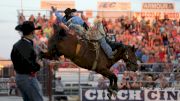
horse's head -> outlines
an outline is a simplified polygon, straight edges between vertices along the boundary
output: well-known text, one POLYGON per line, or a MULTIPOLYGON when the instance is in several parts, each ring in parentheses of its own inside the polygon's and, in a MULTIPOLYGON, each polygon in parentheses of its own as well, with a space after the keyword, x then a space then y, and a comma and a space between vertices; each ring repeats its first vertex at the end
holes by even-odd
POLYGON ((124 52, 126 64, 128 70, 134 71, 138 70, 138 66, 137 62, 138 60, 135 54, 136 50, 133 45, 133 47, 131 46, 127 46, 127 48, 125 48, 125 52, 124 52))
POLYGON ((133 45, 133 47, 131 46, 123 46, 125 47, 119 47, 118 50, 117 56, 118 54, 117 58, 120 59, 120 58, 124 60, 126 64, 127 70, 132 71, 136 71, 138 68, 138 64, 137 63, 138 59, 137 59, 135 54, 136 50, 133 45))
POLYGON ((47 58, 51 60, 57 60, 62 54, 59 49, 59 46, 58 45, 59 41, 63 40, 67 37, 67 33, 65 29, 61 28, 60 27, 58 24, 53 24, 54 33, 48 40, 48 47, 47 52, 41 52, 39 55, 40 58, 47 58))

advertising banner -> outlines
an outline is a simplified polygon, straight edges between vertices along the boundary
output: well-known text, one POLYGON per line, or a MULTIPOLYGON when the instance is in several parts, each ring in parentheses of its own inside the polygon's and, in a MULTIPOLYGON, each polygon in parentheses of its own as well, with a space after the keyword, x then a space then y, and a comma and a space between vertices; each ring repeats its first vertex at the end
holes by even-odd
MULTIPOLYGON (((112 96, 111 99, 113 101, 180 101, 180 91, 178 90, 119 90, 116 97, 112 96)), ((107 95, 108 94, 107 90, 99 89, 82 89, 81 92, 81 101, 109 101, 109 99, 107 95)))
POLYGON ((0 94, 8 94, 9 88, 8 84, 9 78, 0 78, 0 94))
POLYGON ((103 17, 101 18, 115 19, 116 19, 122 16, 126 16, 130 17, 131 13, 130 11, 104 11, 106 12, 102 11, 98 11, 98 16, 103 17))
POLYGON ((157 15, 159 18, 163 18, 165 14, 166 16, 167 14, 168 18, 173 19, 179 19, 180 17, 180 12, 152 12, 148 11, 150 12, 134 12, 133 15, 134 16, 138 18, 142 18, 140 17, 145 16, 145 18, 150 19, 154 19, 157 15))
POLYGON ((174 3, 142 3, 142 11, 146 10, 150 11, 154 10, 152 11, 156 10, 157 11, 161 10, 162 12, 162 10, 165 11, 174 11, 175 10, 175 6, 174 3))
POLYGON ((53 6, 60 10, 65 10, 67 8, 75 8, 75 1, 73 0, 72 1, 68 0, 57 0, 59 1, 55 0, 41 0, 41 9, 51 9, 51 6, 53 6))
POLYGON ((98 10, 101 11, 113 11, 126 10, 131 10, 131 3, 129 2, 98 2, 98 10))

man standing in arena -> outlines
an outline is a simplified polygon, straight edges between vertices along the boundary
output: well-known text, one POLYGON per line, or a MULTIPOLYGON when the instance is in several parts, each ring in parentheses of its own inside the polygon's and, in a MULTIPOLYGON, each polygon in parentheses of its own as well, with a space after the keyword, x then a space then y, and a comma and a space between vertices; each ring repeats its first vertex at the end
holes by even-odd
POLYGON ((37 59, 36 53, 33 46, 33 42, 32 40, 34 37, 34 30, 41 29, 40 27, 36 28, 35 27, 33 22, 29 21, 26 21, 22 23, 24 24, 18 25, 14 28, 18 31, 22 32, 22 38, 17 42, 13 45, 13 48, 11 52, 11 59, 13 63, 15 71, 16 71, 16 83, 22 95, 23 99, 23 101, 43 101, 43 97, 42 92, 40 87, 40 83, 38 81, 36 77, 36 72, 40 70, 40 68, 42 65, 42 61, 37 59))

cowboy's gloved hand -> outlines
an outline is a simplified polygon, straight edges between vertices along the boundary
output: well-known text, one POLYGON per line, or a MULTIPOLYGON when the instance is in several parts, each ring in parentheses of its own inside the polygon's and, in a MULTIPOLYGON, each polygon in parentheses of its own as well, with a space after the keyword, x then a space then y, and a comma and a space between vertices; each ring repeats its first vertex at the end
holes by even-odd
POLYGON ((55 12, 57 9, 53 6, 51 6, 52 11, 55 12))

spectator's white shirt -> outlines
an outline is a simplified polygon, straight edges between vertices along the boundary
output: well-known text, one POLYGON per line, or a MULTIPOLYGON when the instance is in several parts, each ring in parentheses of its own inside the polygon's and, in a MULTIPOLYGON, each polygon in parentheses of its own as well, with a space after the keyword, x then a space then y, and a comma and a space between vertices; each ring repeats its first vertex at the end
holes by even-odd
POLYGON ((62 81, 60 80, 56 80, 55 83, 55 91, 58 92, 63 92, 64 90, 63 86, 64 88, 62 81))

